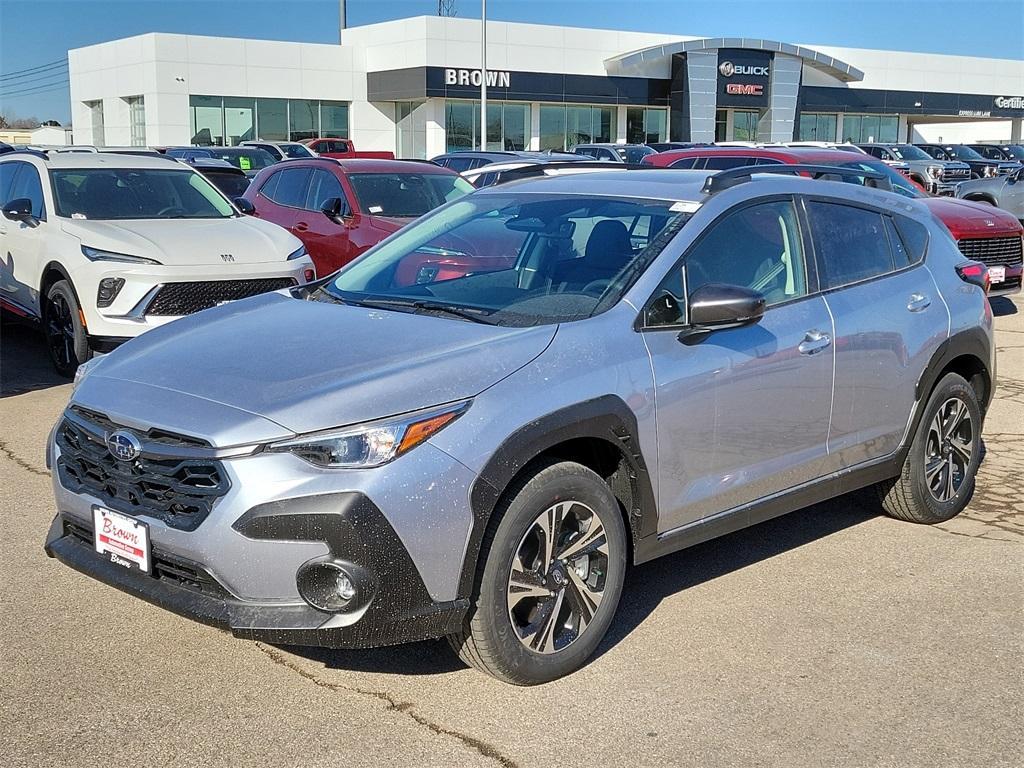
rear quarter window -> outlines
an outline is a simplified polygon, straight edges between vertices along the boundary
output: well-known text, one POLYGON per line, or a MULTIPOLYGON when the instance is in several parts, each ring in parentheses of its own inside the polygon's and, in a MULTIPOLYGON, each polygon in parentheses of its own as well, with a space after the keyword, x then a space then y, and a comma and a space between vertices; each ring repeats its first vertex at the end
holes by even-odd
POLYGON ((896 216, 894 220, 897 233, 904 247, 906 256, 909 264, 915 264, 922 261, 925 257, 929 240, 929 231, 923 224, 904 216, 896 216))

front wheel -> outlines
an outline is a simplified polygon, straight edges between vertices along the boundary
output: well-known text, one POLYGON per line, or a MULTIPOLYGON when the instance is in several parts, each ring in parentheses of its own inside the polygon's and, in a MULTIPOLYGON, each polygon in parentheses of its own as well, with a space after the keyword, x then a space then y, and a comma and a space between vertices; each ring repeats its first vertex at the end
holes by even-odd
POLYGON ((86 332, 77 298, 68 280, 59 280, 49 287, 46 293, 43 315, 43 321, 49 354, 56 371, 62 376, 69 378, 73 377, 79 365, 87 361, 91 356, 86 332))
POLYGON ((931 524, 947 521, 962 512, 972 496, 977 470, 980 464, 982 415, 975 391, 960 375, 949 373, 941 379, 929 398, 900 476, 877 486, 883 508, 891 516, 911 522, 931 524))
POLYGON ((474 600, 461 632, 448 637, 451 644, 465 662, 503 681, 518 685, 535 685, 556 679, 577 670, 589 658, 609 628, 621 595, 626 565, 627 539, 619 504, 606 483, 587 467, 571 462, 550 463, 509 493, 499 522, 488 531, 481 550, 474 600))

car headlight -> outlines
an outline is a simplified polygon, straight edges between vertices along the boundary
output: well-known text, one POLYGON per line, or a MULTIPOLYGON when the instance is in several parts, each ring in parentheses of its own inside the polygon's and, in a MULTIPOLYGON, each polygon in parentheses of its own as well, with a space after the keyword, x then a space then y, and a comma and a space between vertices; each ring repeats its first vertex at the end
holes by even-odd
POLYGON ((89 374, 95 366, 103 358, 99 357, 93 357, 78 366, 73 379, 72 391, 74 391, 79 385, 89 374))
POLYGON ((927 172, 931 177, 936 179, 941 178, 944 174, 944 168, 941 166, 927 166, 927 172))
POLYGON ((81 249, 84 256, 91 261, 104 261, 143 264, 160 265, 160 262, 152 259, 102 250, 83 245, 81 249))
POLYGON ((328 468, 369 468, 378 467, 389 462, 423 442, 462 415, 469 408, 470 400, 359 425, 304 436, 267 445, 264 450, 268 452, 290 453, 317 467, 328 468))
POLYGON ((287 256, 287 260, 294 260, 302 258, 307 256, 307 251, 304 244, 287 256))

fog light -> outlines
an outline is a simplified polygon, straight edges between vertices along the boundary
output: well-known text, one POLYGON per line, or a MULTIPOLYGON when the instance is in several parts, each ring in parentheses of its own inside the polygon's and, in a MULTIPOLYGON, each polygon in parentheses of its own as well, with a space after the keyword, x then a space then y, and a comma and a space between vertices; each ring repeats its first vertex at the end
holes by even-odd
POLYGON ((339 612, 351 608, 366 601, 367 595, 361 595, 366 589, 367 576, 364 570, 354 565, 333 560, 314 560, 303 565, 296 574, 297 588, 302 598, 313 607, 326 612, 339 612))
POLYGON ((97 306, 101 308, 105 308, 110 306, 116 298, 125 283, 124 278, 108 278, 101 279, 98 287, 97 298, 97 306))

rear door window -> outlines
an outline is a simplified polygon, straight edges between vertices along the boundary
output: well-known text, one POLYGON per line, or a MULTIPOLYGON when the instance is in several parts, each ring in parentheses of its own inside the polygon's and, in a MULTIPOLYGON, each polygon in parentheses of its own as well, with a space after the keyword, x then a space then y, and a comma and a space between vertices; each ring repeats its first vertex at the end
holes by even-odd
POLYGON ((807 205, 808 218, 817 256, 821 287, 824 290, 840 287, 890 273, 896 268, 890 244, 884 216, 879 212, 840 203, 809 201, 807 205))

